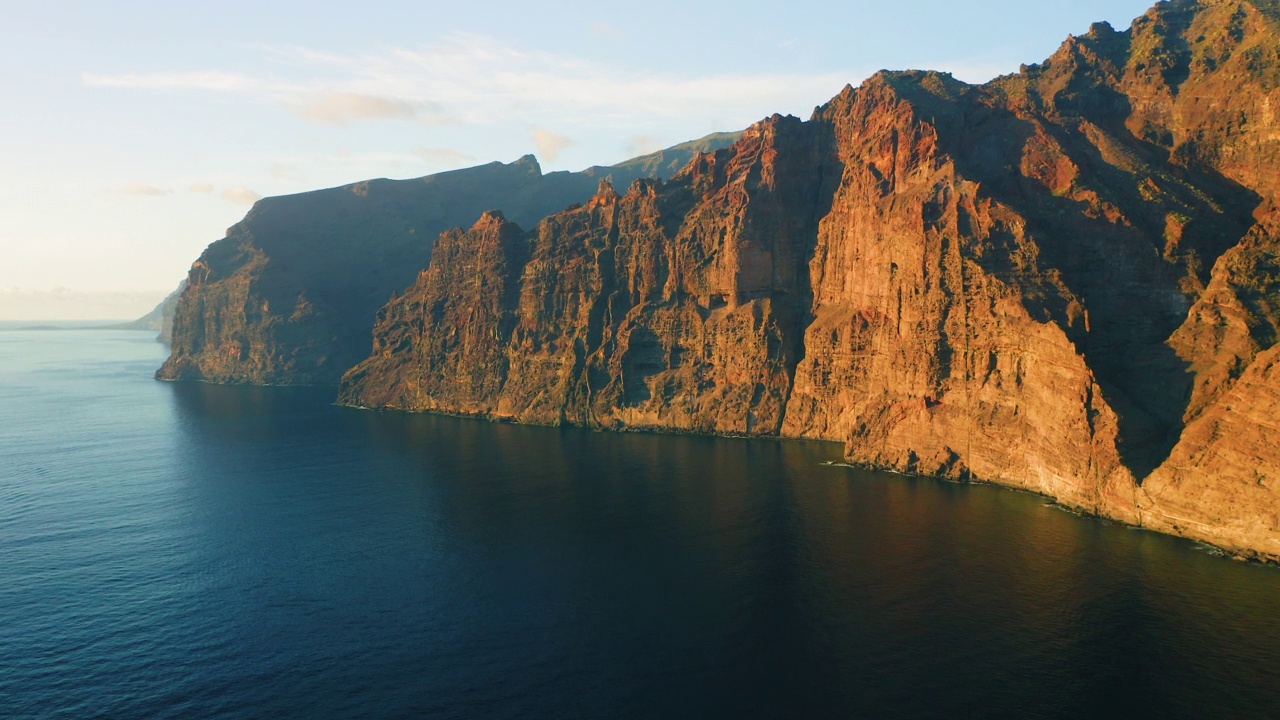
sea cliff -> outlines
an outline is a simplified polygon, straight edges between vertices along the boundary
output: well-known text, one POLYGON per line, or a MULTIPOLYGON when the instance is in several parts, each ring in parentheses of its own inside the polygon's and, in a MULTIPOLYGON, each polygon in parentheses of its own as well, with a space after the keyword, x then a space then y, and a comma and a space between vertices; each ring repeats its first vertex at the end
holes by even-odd
POLYGON ((850 462, 899 471, 992 482, 1038 491, 1082 510, 1263 557, 1280 557, 1280 357, 1276 345, 1280 306, 1280 23, 1275 6, 1259 0, 1173 1, 1159 4, 1122 33, 1103 23, 1068 41, 1046 62, 976 87, 935 72, 881 73, 818 108, 808 121, 774 115, 752 127, 731 147, 699 154, 668 182, 601 183, 587 203, 531 223, 494 200, 477 223, 439 236, 430 264, 377 314, 372 355, 344 375, 339 400, 352 405, 461 413, 530 423, 827 439, 843 442, 850 462))
POLYGON ((520 222, 532 223, 551 213, 589 198, 601 177, 623 182, 639 177, 666 177, 698 152, 730 145, 739 133, 720 133, 608 167, 593 167, 579 173, 543 172, 534 156, 406 180, 370 180, 345 186, 259 200, 245 217, 205 251, 193 265, 173 313, 172 354, 157 373, 158 379, 272 385, 336 385, 343 372, 369 354, 369 336, 377 310, 395 293, 412 283, 418 271, 429 262, 436 237, 447 228, 471 223, 488 207, 499 205, 520 222))

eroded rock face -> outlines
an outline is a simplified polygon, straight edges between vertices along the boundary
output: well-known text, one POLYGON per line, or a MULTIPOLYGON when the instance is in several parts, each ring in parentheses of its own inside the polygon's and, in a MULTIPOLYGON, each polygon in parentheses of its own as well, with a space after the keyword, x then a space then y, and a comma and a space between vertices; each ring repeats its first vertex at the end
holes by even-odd
POLYGON ((824 156, 809 124, 776 116, 747 131, 731 152, 701 155, 665 186, 639 179, 621 196, 606 182, 585 206, 550 217, 528 234, 492 213, 467 232, 442 235, 435 259, 416 285, 380 313, 374 356, 350 372, 344 382, 342 401, 358 405, 441 410, 551 424, 563 422, 606 428, 653 428, 754 435, 780 432, 808 309, 807 264, 831 159, 824 156), (484 365, 483 382, 472 382, 478 361, 484 365))
POLYGON ((1139 495, 1139 522, 1149 528, 1208 541, 1247 554, 1273 558, 1280 557, 1280 442, 1280 347, 1274 346, 1256 356, 1232 386, 1188 424, 1168 459, 1142 484, 1139 495))
MULTIPOLYGON (((880 75, 856 91, 846 92, 816 114, 814 122, 828 125, 840 141, 845 170, 830 211, 822 220, 811 265, 812 315, 783 433, 845 441, 850 460, 919 473, 982 478, 1040 490, 1092 508, 1099 507, 1112 484, 1133 483, 1118 454, 1118 421, 1078 344, 1093 331, 1084 297, 1044 255, 1051 228, 1035 229, 1033 221, 978 182, 983 170, 966 168, 969 154, 1007 167, 1037 143, 1053 142, 1033 129, 1016 136, 1021 120, 975 91, 939 74, 880 75), (956 125, 968 126, 968 148, 948 147, 956 125)), ((1008 195, 1028 207, 1040 190, 1032 184, 1008 195)), ((1057 157, 1069 157, 1056 142, 1057 157)))
POLYGON ((818 438, 841 441, 854 462, 906 471, 991 481, 1036 490, 1090 511, 1263 554, 1280 555, 1280 445, 1274 435, 1280 413, 1276 344, 1280 305, 1277 205, 1280 194, 1280 24, 1270 2, 1177 0, 1159 5, 1122 33, 1102 24, 1067 42, 1049 61, 979 87, 936 73, 882 73, 817 109, 808 122, 774 116, 752 128, 733 147, 700 156, 670 182, 635 184, 621 195, 604 185, 586 206, 551 216, 527 233, 493 213, 469 230, 444 235, 428 271, 379 314, 373 355, 345 376, 340 399, 348 404, 455 412, 537 423, 818 438))
POLYGON ((543 173, 532 155, 510 164, 497 163, 404 181, 373 180, 342 187, 259 201, 245 218, 205 251, 193 265, 174 315, 171 357, 157 373, 158 379, 261 384, 336 384, 342 373, 369 354, 369 333, 378 310, 393 293, 405 289, 429 260, 436 237, 447 228, 470 225, 488 207, 502 207, 511 218, 530 226, 547 215, 589 198, 602 176, 625 182, 638 177, 668 177, 670 164, 704 150, 729 145, 739 134, 721 133, 612 167, 594 167, 579 173, 543 173))

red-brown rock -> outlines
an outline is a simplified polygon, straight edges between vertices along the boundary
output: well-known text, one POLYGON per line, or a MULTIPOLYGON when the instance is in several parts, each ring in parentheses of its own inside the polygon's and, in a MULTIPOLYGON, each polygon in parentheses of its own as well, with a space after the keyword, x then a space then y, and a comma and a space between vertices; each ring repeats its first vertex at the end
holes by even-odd
POLYGON ((1175 0, 1158 5, 1123 33, 1101 24, 1067 42, 1049 61, 978 87, 935 72, 882 73, 817 109, 809 123, 775 116, 754 126, 731 148, 700 156, 667 183, 639 182, 620 195, 605 184, 587 205, 549 217, 528 233, 491 214, 470 230, 443 235, 429 270, 378 316, 375 353, 345 376, 340 399, 348 404, 455 412, 535 423, 818 438, 841 441, 853 462, 903 471, 989 481, 1036 490, 1088 511, 1266 556, 1280 556, 1280 442, 1280 349, 1280 222, 1280 117, 1280 23, 1270 3, 1175 0))

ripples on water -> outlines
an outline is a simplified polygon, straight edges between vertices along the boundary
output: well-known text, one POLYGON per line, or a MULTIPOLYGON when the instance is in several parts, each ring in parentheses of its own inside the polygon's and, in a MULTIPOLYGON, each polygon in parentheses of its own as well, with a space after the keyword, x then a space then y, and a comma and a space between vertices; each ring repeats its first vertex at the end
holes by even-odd
POLYGON ((1034 496, 989 487, 953 485, 838 467, 839 447, 819 444, 588 433, 336 408, 328 391, 160 384, 149 379, 163 352, 145 332, 0 332, 0 718, 515 717, 1280 717, 1280 571, 1210 556, 1190 543, 1058 512, 1034 496))

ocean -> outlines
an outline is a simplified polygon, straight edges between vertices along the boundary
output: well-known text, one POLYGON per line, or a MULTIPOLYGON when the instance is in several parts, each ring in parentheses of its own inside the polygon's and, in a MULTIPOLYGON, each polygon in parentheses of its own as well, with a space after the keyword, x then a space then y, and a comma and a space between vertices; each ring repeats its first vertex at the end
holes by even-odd
POLYGON ((332 389, 227 387, 156 382, 151 377, 166 353, 149 332, 113 330, 0 330, 0 718, 825 718, 1280 718, 1280 568, 1236 562, 1190 542, 1063 512, 1041 497, 988 486, 954 484, 843 467, 839 445, 552 429, 336 407, 332 389))

